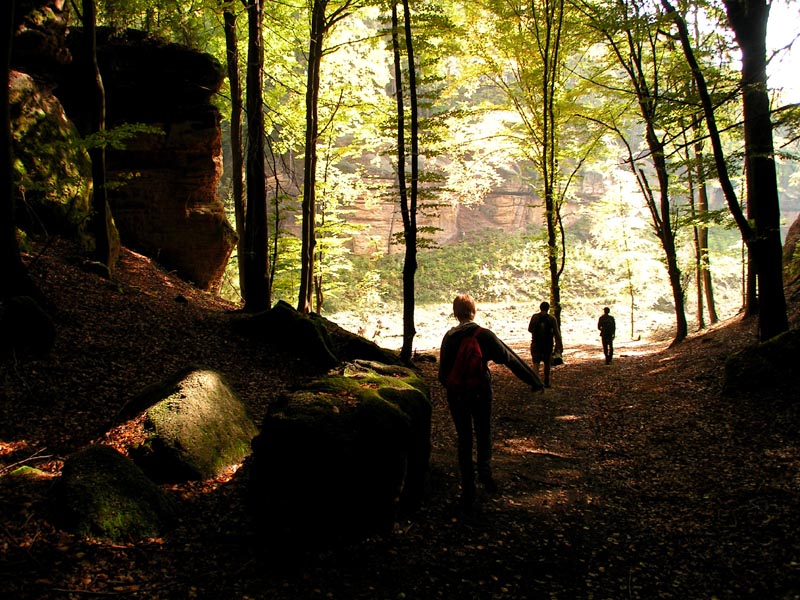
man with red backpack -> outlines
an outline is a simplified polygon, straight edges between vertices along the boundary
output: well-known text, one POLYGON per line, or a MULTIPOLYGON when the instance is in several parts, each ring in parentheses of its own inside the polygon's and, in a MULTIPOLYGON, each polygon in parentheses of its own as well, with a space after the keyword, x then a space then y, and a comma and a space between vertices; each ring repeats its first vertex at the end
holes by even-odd
POLYGON ((478 478, 487 493, 497 492, 497 486, 492 476, 491 465, 491 409, 493 396, 488 361, 505 365, 522 381, 536 391, 543 390, 543 384, 534 371, 510 348, 488 329, 479 327, 474 321, 476 306, 470 294, 460 294, 453 300, 453 313, 460 323, 445 334, 441 346, 438 379, 447 389, 447 401, 456 430, 458 442, 458 459, 461 476, 461 502, 463 508, 471 508, 476 496, 475 472, 472 459, 473 427, 476 441, 478 478))

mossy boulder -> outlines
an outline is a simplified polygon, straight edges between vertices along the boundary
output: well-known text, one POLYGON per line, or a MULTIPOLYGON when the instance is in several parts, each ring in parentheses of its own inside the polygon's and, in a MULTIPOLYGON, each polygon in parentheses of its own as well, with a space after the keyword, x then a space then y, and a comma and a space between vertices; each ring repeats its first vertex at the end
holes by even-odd
POLYGON ((212 370, 195 367, 187 367, 163 381, 149 387, 124 407, 120 414, 121 419, 141 417, 146 441, 128 451, 131 457, 153 480, 174 482, 213 478, 226 469, 241 462, 251 452, 250 443, 258 431, 242 402, 220 374, 212 370))
POLYGON ((44 228, 48 233, 63 233, 76 238, 84 248, 90 248, 93 242, 87 230, 89 213, 91 208, 91 162, 77 130, 67 118, 57 98, 25 74, 12 72, 9 81, 10 106, 14 156, 14 184, 21 194, 17 199, 16 224, 26 231, 38 233, 44 228))
POLYGON ((751 394, 757 395, 790 392, 794 395, 794 381, 791 374, 800 362, 800 330, 790 330, 756 346, 750 347, 733 354, 726 360, 723 390, 726 395, 751 394))
POLYGON ((432 407, 426 386, 411 369, 363 361, 344 366, 339 372, 323 377, 284 397, 265 417, 259 436, 253 440, 250 480, 255 518, 268 534, 268 542, 306 546, 324 545, 361 538, 372 533, 390 531, 401 508, 413 508, 421 502, 428 473, 430 453, 430 430, 432 407))
POLYGON ((117 541, 123 541, 163 535, 173 525, 177 512, 173 499, 154 483, 130 460, 113 448, 102 445, 93 445, 79 451, 65 461, 61 476, 50 492, 49 500, 54 522, 62 528, 82 536, 100 537, 117 541))

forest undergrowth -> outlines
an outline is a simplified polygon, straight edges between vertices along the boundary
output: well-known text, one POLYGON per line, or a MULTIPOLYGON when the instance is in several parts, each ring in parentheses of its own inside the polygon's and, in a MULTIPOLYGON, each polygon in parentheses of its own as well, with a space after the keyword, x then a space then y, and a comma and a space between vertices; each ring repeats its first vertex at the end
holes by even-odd
MULTIPOLYGON (((110 282, 81 270, 69 247, 57 243, 31 265, 33 278, 52 303, 59 334, 53 352, 44 358, 21 356, 5 359, 0 367, 0 475, 24 464, 41 469, 46 476, 26 483, 0 478, 0 598, 37 599, 108 597, 133 598, 371 599, 698 598, 800 598, 800 496, 800 448, 797 409, 780 397, 732 398, 721 395, 724 358, 755 341, 755 323, 738 317, 692 337, 673 349, 664 342, 620 342, 613 363, 606 366, 598 344, 567 345, 564 365, 554 371, 553 388, 534 394, 502 367, 492 366, 496 396, 494 411, 494 464, 499 493, 480 493, 475 512, 459 512, 454 433, 432 360, 419 360, 417 366, 430 385, 434 407, 429 495, 419 511, 398 523, 393 532, 344 547, 289 556, 264 552, 265 543, 254 534, 243 500, 246 468, 215 480, 167 487, 182 507, 178 527, 162 538, 117 543, 76 537, 52 527, 42 498, 70 453, 91 443, 121 444, 125 428, 110 428, 117 410, 143 387, 188 364, 202 364, 223 372, 259 423, 269 403, 310 375, 301 362, 251 340, 235 337, 227 326, 233 306, 191 287, 128 250, 110 282)), ((515 349, 528 360, 527 344, 512 339, 515 349)))

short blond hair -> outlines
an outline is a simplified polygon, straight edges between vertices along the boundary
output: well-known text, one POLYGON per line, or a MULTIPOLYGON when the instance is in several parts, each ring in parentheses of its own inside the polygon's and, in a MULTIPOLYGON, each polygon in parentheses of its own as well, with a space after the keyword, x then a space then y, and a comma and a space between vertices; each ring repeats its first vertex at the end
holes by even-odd
POLYGON ((460 294, 456 296, 453 302, 453 313, 459 321, 466 321, 474 319, 476 312, 476 305, 474 300, 471 295, 466 293, 464 294, 460 294))

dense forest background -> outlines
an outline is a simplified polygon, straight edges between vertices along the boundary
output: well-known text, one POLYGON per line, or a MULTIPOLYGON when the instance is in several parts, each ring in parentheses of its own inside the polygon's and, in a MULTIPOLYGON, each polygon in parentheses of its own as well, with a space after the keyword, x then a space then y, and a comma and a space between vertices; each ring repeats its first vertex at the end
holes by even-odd
MULTIPOLYGON (((664 335, 674 320, 673 292, 649 205, 632 169, 655 176, 633 87, 608 84, 623 73, 602 33, 602 24, 592 23, 579 4, 560 6, 563 72, 554 73, 563 91, 551 99, 558 115, 556 205, 563 241, 549 245, 540 147, 544 125, 536 105, 547 100, 534 86, 544 67, 524 60, 524 52, 536 57, 542 30, 531 30, 521 17, 515 31, 501 27, 508 4, 426 4, 413 8, 424 130, 422 149, 425 196, 418 211, 423 237, 419 254, 415 301, 439 315, 457 291, 470 290, 482 303, 521 305, 520 316, 551 296, 548 256, 555 251, 563 262, 561 302, 566 327, 585 332, 602 305, 611 305, 629 337, 664 335), (482 218, 487 213, 502 211, 509 196, 518 214, 506 222, 482 218)), ((347 321, 365 331, 374 324, 374 314, 386 315, 376 333, 399 338, 403 283, 402 226, 397 198, 393 95, 396 88, 386 34, 386 13, 378 6, 345 3, 348 14, 326 36, 320 75, 318 158, 316 282, 322 291, 315 309, 347 321)), ((710 274, 716 314, 727 318, 745 307, 746 252, 713 171, 692 179, 697 164, 709 158, 689 142, 705 143, 705 133, 689 131, 693 86, 673 37, 649 38, 665 17, 656 5, 633 3, 624 5, 651 28, 634 31, 653 46, 639 56, 658 89, 663 108, 657 116, 671 174, 669 207, 683 294, 696 328, 708 323, 706 299, 698 295, 698 235, 703 229, 708 238, 702 265, 710 274), (707 208, 697 206, 701 186, 706 188, 707 208)), ((265 116, 274 298, 295 301, 300 285, 300 220, 302 200, 308 22, 304 8, 264 5, 265 116)), ((713 3, 694 3, 681 9, 693 25, 697 51, 713 90, 734 187, 744 190, 742 115, 735 91, 739 83, 738 50, 729 30, 713 25, 724 17, 713 3)), ((198 4, 178 10, 152 2, 101 7, 99 19, 115 27, 137 27, 207 51, 226 62, 221 15, 198 4)), ((794 177, 796 145, 784 116, 777 119, 776 140, 782 237, 800 209, 800 194, 794 177)), ((230 138, 227 134, 220 190, 233 222, 234 202, 230 138)), ((221 291, 225 298, 240 300, 237 253, 233 255, 221 291)), ((778 68, 771 68, 774 110, 783 116, 789 101, 778 68)), ((789 29, 773 36, 770 59, 779 65, 797 32, 789 29)), ((243 6, 229 5, 237 19, 240 58, 246 56, 243 6)), ((218 93, 225 134, 230 131, 230 89, 218 93)), ((797 22, 789 8, 787 22, 797 22)), ((505 334, 515 336, 513 324, 505 334)))
MULTIPOLYGON (((223 275, 202 285, 252 310, 283 300, 338 319, 370 337, 430 345, 427 324, 445 313, 455 292, 470 291, 485 306, 516 309, 494 323, 512 338, 541 300, 551 300, 564 329, 579 340, 605 304, 612 307, 626 337, 685 337, 687 314, 693 330, 754 307, 756 275, 748 236, 761 240, 748 177, 741 44, 729 19, 737 3, 697 2, 678 4, 630 1, 612 8, 601 2, 534 2, 525 11, 509 3, 423 3, 404 7, 407 25, 396 30, 402 51, 393 52, 389 6, 366 2, 290 4, 143 1, 62 5, 68 31, 82 31, 91 5, 91 21, 112 36, 133 29, 210 54, 227 75, 211 99, 220 112, 222 151, 217 169, 217 193, 239 238, 223 275), (415 322, 409 303, 421 310, 415 322), (249 298, 244 284, 252 270, 249 298), (680 40, 681 22, 690 37, 680 40)), ((798 28, 795 8, 776 2, 777 19, 757 18, 752 32, 764 37, 777 189, 777 227, 782 241, 798 212, 794 90, 783 75, 798 28)), ((115 191, 138 177, 134 165, 111 174, 112 217, 115 191)))

